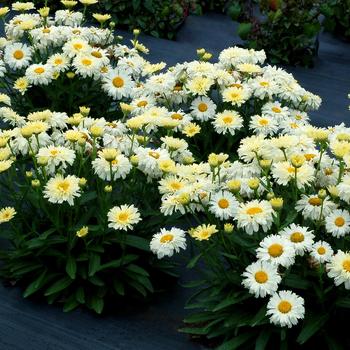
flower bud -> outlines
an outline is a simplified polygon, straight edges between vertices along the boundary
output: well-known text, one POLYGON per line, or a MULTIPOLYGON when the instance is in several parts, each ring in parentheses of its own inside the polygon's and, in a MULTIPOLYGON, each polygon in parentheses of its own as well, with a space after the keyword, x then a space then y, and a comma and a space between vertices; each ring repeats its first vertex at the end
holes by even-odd
POLYGON ((86 236, 88 234, 89 230, 87 226, 83 226, 81 229, 76 232, 76 236, 80 238, 82 238, 86 236))
POLYGON ((85 187, 87 183, 87 179, 83 177, 81 178, 80 178, 78 183, 81 188, 85 187))
POLYGON ((224 224, 224 232, 227 233, 232 233, 234 229, 234 225, 229 223, 225 223, 227 224, 224 224))
POLYGON ((113 189, 114 188, 110 185, 106 185, 104 188, 104 192, 109 193, 111 193, 113 189))
POLYGON ((41 184, 39 180, 37 179, 35 179, 31 181, 31 186, 34 188, 39 188, 41 184))
POLYGON ((270 203, 273 209, 277 211, 281 210, 283 206, 284 200, 283 202, 283 198, 279 197, 275 197, 270 199, 270 203))

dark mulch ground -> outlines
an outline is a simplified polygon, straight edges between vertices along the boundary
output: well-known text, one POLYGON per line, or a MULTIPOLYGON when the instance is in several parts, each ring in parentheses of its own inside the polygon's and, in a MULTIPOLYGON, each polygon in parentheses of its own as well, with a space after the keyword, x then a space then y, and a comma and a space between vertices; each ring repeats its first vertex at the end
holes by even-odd
MULTIPOLYGON (((0 286, 0 350, 109 350, 137 350, 158 349, 156 350, 201 349, 199 345, 188 341, 187 336, 176 332, 185 314, 183 308, 188 292, 179 286, 173 289, 149 306, 126 313, 97 317, 85 311, 77 311, 65 315, 59 308, 28 300, 23 300, 18 289, 0 286)), ((299 80, 302 86, 321 96, 324 102, 320 111, 313 114, 313 123, 323 126, 347 121, 349 116, 347 95, 350 90, 350 46, 324 33, 321 37, 319 57, 315 69, 288 68, 299 80)), ((203 47, 216 56, 222 49, 241 42, 235 34, 236 26, 229 18, 215 13, 199 17, 190 16, 180 31, 177 42, 173 42, 149 37, 142 37, 142 41, 151 49, 150 60, 155 61, 163 60, 170 65, 196 58, 196 48, 203 47)), ((130 38, 130 34, 123 32, 126 38, 130 38)))

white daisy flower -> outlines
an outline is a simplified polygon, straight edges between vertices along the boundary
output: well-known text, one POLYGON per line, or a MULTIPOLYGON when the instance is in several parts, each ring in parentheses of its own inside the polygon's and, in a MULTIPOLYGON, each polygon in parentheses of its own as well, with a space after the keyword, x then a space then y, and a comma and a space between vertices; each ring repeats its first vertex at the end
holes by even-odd
POLYGON ((169 230, 162 228, 159 233, 155 234, 152 238, 150 244, 150 248, 153 253, 158 255, 157 256, 159 260, 166 256, 171 257, 174 253, 174 252, 178 253, 182 249, 186 249, 186 236, 185 231, 174 227, 169 230))
POLYGON ((350 289, 350 252, 344 252, 340 250, 334 255, 333 255, 329 263, 327 263, 326 268, 328 272, 328 277, 333 278, 336 286, 344 284, 345 289, 350 289))
POLYGON ((88 53, 91 49, 91 48, 87 41, 83 39, 79 38, 73 38, 65 43, 62 49, 63 53, 69 57, 72 58, 76 56, 81 54, 88 53))
POLYGON ((333 211, 332 210, 331 214, 325 217, 325 224, 326 230, 327 232, 333 234, 331 235, 337 238, 343 237, 349 233, 350 231, 350 217, 349 212, 345 210, 338 209, 333 211))
POLYGON ((194 119, 201 121, 206 121, 212 118, 215 114, 216 106, 215 104, 210 98, 206 97, 198 97, 192 102, 191 107, 191 115, 192 115, 194 119))
POLYGON ((290 291, 283 290, 274 294, 270 299, 267 305, 267 311, 266 315, 270 317, 270 322, 276 325, 283 327, 287 326, 289 328, 297 324, 299 320, 304 318, 305 311, 303 298, 290 291))
POLYGON ((65 147, 59 146, 52 146, 54 145, 43 148, 40 148, 36 156, 38 160, 41 158, 46 158, 48 163, 46 167, 49 174, 54 174, 57 167, 61 167, 62 171, 66 169, 68 165, 73 165, 75 158, 75 152, 72 150, 65 147))
POLYGON ((222 112, 217 114, 212 122, 216 132, 219 134, 224 134, 228 133, 232 135, 234 135, 238 129, 239 131, 243 126, 243 119, 238 112, 226 110, 222 112))
POLYGON ((107 226, 116 230, 126 230, 133 229, 133 225, 134 225, 141 221, 140 213, 137 208, 133 205, 126 205, 116 206, 110 209, 107 215, 109 223, 107 226))
POLYGON ((234 87, 229 87, 223 90, 222 95, 223 100, 224 102, 228 102, 235 106, 239 107, 247 101, 250 97, 251 92, 250 91, 247 87, 239 86, 241 87, 232 86, 234 87))
POLYGON ((243 228, 247 234, 251 235, 256 232, 261 228, 265 232, 271 227, 273 220, 273 210, 271 205, 268 201, 264 200, 260 201, 254 200, 246 203, 240 203, 239 207, 237 211, 236 218, 239 228, 243 228))
POLYGON ((303 256, 305 252, 311 249, 313 243, 314 235, 311 230, 310 232, 307 227, 300 226, 293 223, 279 232, 280 235, 290 241, 294 247, 296 254, 303 256))
POLYGON ((209 211, 213 213, 216 217, 222 220, 226 220, 233 217, 235 214, 237 210, 238 205, 238 201, 236 199, 230 192, 226 191, 222 191, 217 193, 212 196, 210 201, 209 204, 209 211))
POLYGON ((4 62, 12 69, 16 69, 14 70, 25 68, 29 65, 32 57, 32 49, 26 45, 21 43, 12 43, 14 44, 7 45, 4 52, 4 62))
POLYGON ((254 294, 256 298, 261 297, 265 297, 266 295, 270 295, 276 292, 281 281, 281 277, 278 272, 278 268, 277 266, 265 261, 258 261, 251 264, 247 267, 245 271, 242 275, 244 278, 242 283, 245 288, 249 289, 249 293, 254 294))
POLYGON ((333 202, 326 198, 322 200, 316 195, 307 195, 303 194, 300 200, 297 201, 296 206, 296 210, 301 213, 305 219, 318 220, 322 220, 338 207, 334 202, 333 202))
POLYGON ((249 124, 249 128, 255 132, 255 133, 265 135, 272 135, 276 133, 278 131, 279 127, 277 120, 269 116, 264 116, 254 115, 256 116, 252 116, 249 124))
POLYGON ((78 55, 74 58, 73 62, 73 66, 78 74, 82 76, 83 78, 92 77, 96 75, 99 71, 101 67, 101 62, 97 59, 91 55, 81 54, 83 55, 78 55))
POLYGON ((54 71, 51 65, 47 64, 33 64, 26 69, 26 71, 25 75, 28 80, 29 83, 35 85, 48 85, 53 79, 53 75, 54 71))
POLYGON ((321 263, 329 262, 332 258, 334 252, 330 244, 324 241, 316 241, 312 246, 310 251, 310 255, 316 262, 321 263))
POLYGON ((79 178, 73 175, 68 175, 67 177, 63 177, 63 176, 59 174, 54 177, 50 179, 45 186, 43 193, 45 198, 47 198, 49 202, 54 203, 59 203, 68 202, 69 205, 73 206, 75 198, 80 196, 79 178))
POLYGON ((129 97, 134 84, 130 76, 124 72, 118 69, 112 69, 104 76, 103 81, 102 89, 107 92, 108 95, 114 99, 120 99, 124 97, 129 97))
POLYGON ((295 260, 295 250, 293 245, 291 241, 279 235, 269 235, 263 239, 260 243, 259 248, 256 249, 257 254, 257 258, 263 261, 267 261, 272 263, 276 265, 280 265, 286 268, 294 264, 295 260))
POLYGON ((288 107, 282 107, 281 103, 276 101, 277 102, 269 102, 265 104, 262 108, 262 113, 263 115, 267 115, 273 117, 278 121, 284 119, 289 116, 289 111, 288 107))

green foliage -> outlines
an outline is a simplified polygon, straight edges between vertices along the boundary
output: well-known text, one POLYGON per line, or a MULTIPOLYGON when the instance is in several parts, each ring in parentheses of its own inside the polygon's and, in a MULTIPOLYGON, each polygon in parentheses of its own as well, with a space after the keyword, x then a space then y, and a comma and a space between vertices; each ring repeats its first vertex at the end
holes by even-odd
MULTIPOLYGON (((2 186, 2 194, 11 197, 15 200, 18 218, 8 230, 4 226, 0 229, 13 246, 1 252, 2 264, 1 275, 22 287, 24 297, 36 296, 45 297, 49 303, 57 302, 63 304, 64 311, 70 311, 82 305, 100 314, 108 302, 124 298, 131 300, 147 298, 160 287, 159 281, 169 275, 174 275, 174 264, 164 261, 162 266, 149 250, 149 239, 157 231, 159 222, 150 220, 150 205, 159 206, 159 199, 156 194, 156 185, 146 182, 144 175, 136 171, 130 184, 134 192, 143 197, 146 186, 149 190, 147 202, 134 199, 134 203, 140 208, 140 212, 145 221, 138 225, 131 232, 117 231, 108 227, 107 212, 111 205, 132 201, 129 190, 120 179, 115 184, 116 191, 109 193, 104 193, 102 180, 96 179, 90 182, 87 189, 72 208, 67 204, 56 205, 44 202, 41 188, 33 188, 30 184, 30 180, 24 181, 20 174, 25 171, 25 163, 16 175, 13 171, 10 176, 1 175, 1 183, 6 184, 9 194, 2 186), (76 232, 84 226, 90 229, 85 237, 79 237, 76 232)), ((80 170, 87 174, 89 165, 84 164, 80 170)))
POLYGON ((209 249, 205 243, 206 250, 204 255, 202 248, 200 255, 192 260, 191 267, 200 267, 198 280, 185 286, 195 289, 194 295, 187 301, 186 309, 191 311, 190 315, 184 319, 185 326, 180 330, 189 334, 203 343, 212 344, 219 350, 248 349, 246 350, 285 349, 303 348, 308 349, 321 348, 326 350, 325 343, 331 349, 346 349, 346 326, 350 301, 347 291, 343 288, 336 287, 332 281, 326 277, 326 272, 323 268, 306 269, 301 259, 291 268, 284 270, 281 288, 292 289, 305 299, 305 304, 308 310, 306 318, 299 325, 289 329, 273 326, 266 315, 266 308, 267 300, 262 304, 262 299, 256 298, 248 292, 242 285, 241 275, 245 270, 247 262, 255 259, 254 252, 252 245, 256 247, 259 241, 258 235, 250 236, 238 232, 231 234, 220 232, 219 236, 212 240, 209 249), (199 264, 200 259, 204 260, 199 264), (223 243, 226 248, 222 248, 223 243), (231 254, 227 253, 230 249, 231 254))
POLYGON ((270 62, 297 65, 312 66, 314 57, 318 51, 318 41, 317 36, 321 29, 321 25, 319 21, 320 8, 323 0, 307 0, 300 3, 293 0, 261 0, 258 5, 263 16, 263 20, 252 16, 249 19, 250 28, 247 23, 241 23, 238 33, 245 42, 248 47, 260 50, 264 49, 270 62))
POLYGON ((325 18, 323 22, 324 27, 326 30, 338 35, 350 41, 350 0, 327 0, 321 7, 321 11, 325 18))

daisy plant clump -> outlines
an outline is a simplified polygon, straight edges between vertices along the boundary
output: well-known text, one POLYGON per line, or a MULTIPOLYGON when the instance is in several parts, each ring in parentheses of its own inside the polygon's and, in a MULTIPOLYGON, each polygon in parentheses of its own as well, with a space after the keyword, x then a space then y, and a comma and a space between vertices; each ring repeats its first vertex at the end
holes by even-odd
POLYGON ((79 106, 83 105, 91 108, 94 115, 112 119, 123 116, 118 102, 126 102, 137 95, 144 79, 165 66, 165 64, 152 64, 143 58, 141 54, 149 52, 137 39, 136 33, 130 47, 121 44, 122 37, 115 35, 114 31, 115 23, 111 22, 109 14, 93 13, 92 19, 87 22, 88 9, 98 1, 80 1, 84 7, 84 12, 73 11, 75 1, 61 1, 66 8, 52 13, 49 7, 35 8, 33 3, 16 3, 11 6, 16 15, 12 18, 6 21, 6 13, 3 17, 5 37, 0 38, 0 88, 2 92, 11 95, 12 106, 0 106, 0 116, 10 119, 14 112, 24 115, 43 109, 48 109, 72 114, 79 112, 79 106))
MULTIPOLYGON (((210 154, 206 162, 179 166, 176 176, 166 177, 159 182, 159 190, 162 195, 161 211, 167 216, 174 213, 191 214, 187 238, 197 254, 188 263, 189 268, 198 268, 198 279, 188 285, 197 289, 186 308, 197 310, 185 319, 186 326, 182 331, 204 339, 218 345, 218 349, 260 349, 285 348, 304 344, 312 347, 336 344, 346 347, 346 337, 338 337, 341 331, 346 331, 346 321, 350 304, 350 216, 349 212, 350 194, 350 129, 343 124, 330 128, 319 128, 307 125, 278 136, 256 135, 242 139, 238 151, 238 159, 230 162, 228 153, 210 154)), ((151 242, 151 249, 159 258, 172 254, 183 247, 185 236, 167 229, 155 235, 151 242)))
MULTIPOLYGON (((172 226, 178 214, 163 216, 160 211, 161 199, 158 189, 158 181, 166 174, 170 174, 183 164, 185 158, 167 148, 164 140, 157 148, 145 128, 139 136, 139 125, 135 122, 110 121, 89 117, 89 107, 80 106, 80 112, 71 117, 67 113, 44 110, 20 116, 13 112, 16 118, 3 120, 4 127, 0 131, 0 186, 2 194, 0 212, 1 233, 10 243, 1 253, 1 275, 24 289, 24 298, 33 295, 46 296, 48 303, 61 302, 66 312, 83 304, 98 313, 102 312, 105 304, 112 301, 144 298, 165 287, 169 280, 168 276, 175 274, 173 261, 158 260, 150 251, 159 247, 159 243, 149 248, 149 240, 163 227, 172 226)), ((174 250, 184 249, 186 245, 183 231, 174 229, 160 238, 160 243, 175 241, 174 250)), ((159 257, 170 256, 170 249, 159 255, 159 257)), ((190 157, 191 153, 184 147, 181 151, 190 157)), ((123 105, 123 112, 129 110, 123 105)))
POLYGON ((182 63, 170 68, 165 72, 153 75, 145 81, 143 93, 134 99, 131 104, 135 107, 133 114, 148 118, 148 125, 157 122, 160 117, 166 114, 179 123, 177 127, 167 131, 163 129, 159 133, 159 137, 170 136, 181 138, 186 141, 197 158, 203 160, 212 152, 218 153, 222 152, 231 154, 232 149, 237 148, 242 138, 253 134, 264 136, 272 136, 281 133, 290 134, 308 124, 309 119, 308 115, 309 111, 318 109, 321 99, 300 86, 293 76, 282 69, 264 64, 266 57, 264 51, 257 51, 244 49, 237 47, 231 47, 221 52, 217 63, 210 63, 211 54, 202 49, 198 50, 199 59, 195 61, 182 63), (154 114, 153 110, 155 106, 162 109, 162 115, 154 114))

